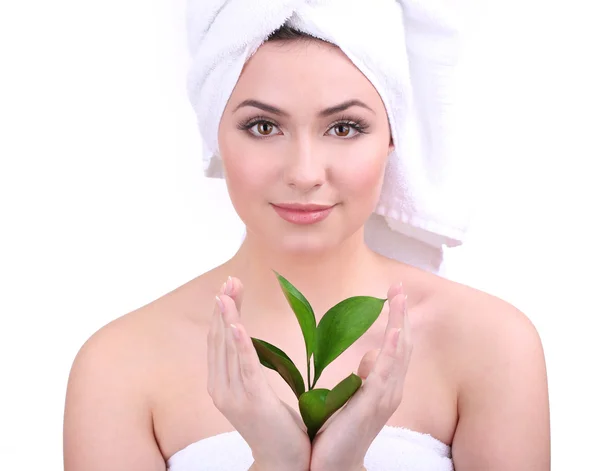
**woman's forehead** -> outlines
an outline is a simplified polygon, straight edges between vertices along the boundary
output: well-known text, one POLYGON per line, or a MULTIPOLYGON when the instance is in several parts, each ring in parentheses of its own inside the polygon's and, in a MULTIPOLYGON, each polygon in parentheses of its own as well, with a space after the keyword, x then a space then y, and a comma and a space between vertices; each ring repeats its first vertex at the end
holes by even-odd
POLYGON ((371 83, 344 53, 338 47, 314 40, 316 41, 296 41, 268 43, 263 44, 255 54, 245 65, 233 94, 243 100, 258 97, 246 95, 260 95, 263 99, 278 102, 291 98, 303 101, 316 101, 322 103, 340 102, 352 97, 377 106, 382 104, 378 93, 371 83))

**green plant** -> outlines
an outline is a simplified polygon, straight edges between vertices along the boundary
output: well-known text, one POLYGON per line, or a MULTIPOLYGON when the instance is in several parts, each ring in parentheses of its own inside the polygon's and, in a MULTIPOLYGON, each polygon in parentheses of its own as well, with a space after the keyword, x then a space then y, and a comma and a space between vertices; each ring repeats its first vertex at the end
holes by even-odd
POLYGON ((315 389, 315 385, 326 367, 363 335, 377 319, 387 299, 383 299, 367 296, 358 296, 345 299, 328 310, 317 325, 313 310, 307 299, 284 277, 275 272, 282 290, 300 325, 306 346, 308 391, 301 373, 289 357, 279 348, 265 341, 251 338, 262 365, 278 372, 294 392, 299 401, 299 409, 311 441, 326 421, 352 397, 362 384, 361 378, 353 373, 344 379, 331 390, 320 388, 315 389), (311 357, 314 364, 314 379, 311 385, 311 357))

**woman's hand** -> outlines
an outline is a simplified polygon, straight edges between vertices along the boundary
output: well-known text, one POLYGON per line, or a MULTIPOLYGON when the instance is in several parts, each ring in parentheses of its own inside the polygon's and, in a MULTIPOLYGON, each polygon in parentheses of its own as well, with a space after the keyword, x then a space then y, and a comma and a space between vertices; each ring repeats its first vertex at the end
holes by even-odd
POLYGON ((310 467, 310 471, 364 471, 364 457, 372 442, 399 406, 402 398, 404 382, 412 349, 409 323, 406 312, 406 299, 400 286, 392 286, 388 292, 389 306, 389 317, 382 348, 370 372, 366 372, 366 360, 373 351, 368 352, 361 362, 358 373, 365 380, 362 386, 351 398, 345 406, 332 416, 315 437, 312 444, 312 453, 310 467))
POLYGON ((243 286, 238 279, 230 278, 222 287, 216 302, 211 326, 208 336, 208 392, 216 406, 241 435, 251 448, 255 463, 254 469, 262 471, 291 470, 305 471, 309 469, 311 446, 303 421, 298 413, 281 401, 269 385, 252 342, 241 322, 240 315, 243 286), (239 338, 234 338, 235 331, 239 332, 239 338))

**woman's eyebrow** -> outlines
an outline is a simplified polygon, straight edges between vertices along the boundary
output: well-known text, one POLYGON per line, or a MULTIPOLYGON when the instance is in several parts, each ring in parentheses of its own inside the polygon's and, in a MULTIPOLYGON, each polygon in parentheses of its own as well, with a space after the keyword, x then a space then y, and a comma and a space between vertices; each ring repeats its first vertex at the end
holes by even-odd
POLYGON ((353 106, 357 106, 362 107, 370 111, 374 114, 376 113, 373 110, 363 102, 357 99, 353 99, 344 102, 338 105, 327 108, 319 113, 319 117, 326 117, 331 115, 345 110, 353 106))
MULTIPOLYGON (((320 117, 326 117, 345 110, 353 106, 357 106, 362 107, 374 113, 375 113, 372 109, 363 102, 357 99, 351 99, 323 110, 317 115, 320 117)), ((289 117, 290 114, 274 106, 252 99, 248 99, 239 104, 235 109, 234 112, 243 107, 255 107, 280 116, 289 117)))

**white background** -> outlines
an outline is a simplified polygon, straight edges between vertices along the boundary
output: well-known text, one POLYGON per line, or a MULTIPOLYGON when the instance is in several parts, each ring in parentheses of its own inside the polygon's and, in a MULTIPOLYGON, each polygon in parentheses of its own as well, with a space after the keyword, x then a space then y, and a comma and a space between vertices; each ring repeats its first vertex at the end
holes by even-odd
MULTIPOLYGON (((203 180, 199 137, 185 93, 186 52, 182 0, 104 0, 100 2, 59 1, 0 2, 0 455, 3 469, 62 470, 62 421, 65 390, 71 362, 84 341, 102 325, 159 297, 225 260, 236 250, 243 229, 228 200, 222 181, 203 180)), ((471 175, 477 183, 477 209, 466 245, 448 252, 448 276, 506 299, 527 314, 538 328, 546 351, 550 386, 553 470, 597 469, 600 419, 598 290, 600 193, 598 189, 599 63, 597 17, 579 7, 584 1, 505 0, 490 2, 462 68, 462 115, 469 137, 468 147, 482 167, 471 175)))

